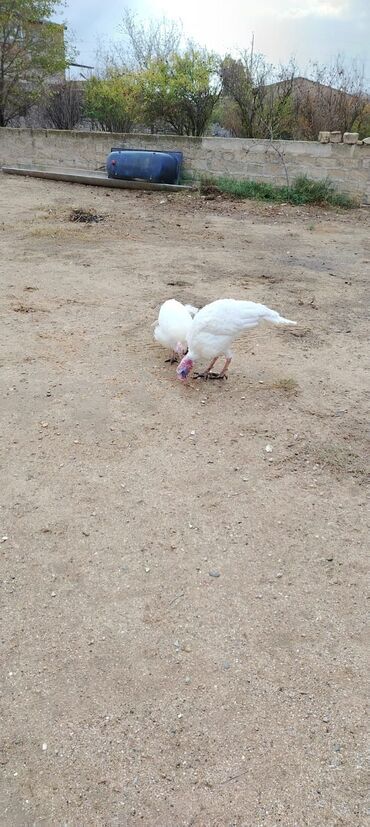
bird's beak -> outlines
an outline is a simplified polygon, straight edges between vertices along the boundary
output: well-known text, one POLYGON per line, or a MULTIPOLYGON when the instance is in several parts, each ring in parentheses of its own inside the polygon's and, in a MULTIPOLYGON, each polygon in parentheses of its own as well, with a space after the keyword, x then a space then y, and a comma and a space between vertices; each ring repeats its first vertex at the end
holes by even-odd
POLYGON ((189 373, 189 370, 185 367, 181 367, 181 365, 177 368, 176 372, 179 380, 181 381, 185 381, 189 373))
POLYGON ((187 377, 188 373, 185 369, 180 370, 182 371, 177 371, 178 379, 179 377, 180 381, 185 381, 187 377))

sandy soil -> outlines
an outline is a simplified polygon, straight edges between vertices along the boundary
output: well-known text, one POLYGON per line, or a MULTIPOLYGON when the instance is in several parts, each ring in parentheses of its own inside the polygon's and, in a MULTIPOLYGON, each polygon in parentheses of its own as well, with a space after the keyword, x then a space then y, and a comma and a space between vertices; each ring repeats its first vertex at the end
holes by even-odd
POLYGON ((366 287, 369 276, 370 242, 368 210, 347 213, 202 199, 197 196, 105 192, 80 186, 5 177, 0 180, 2 265, 1 326, 2 429, 1 594, 1 744, 0 821, 2 826, 147 827, 362 827, 364 823, 365 647, 364 623, 366 424, 366 287), (159 303, 172 296, 197 305, 226 296, 262 301, 300 323, 296 330, 260 329, 237 342, 228 382, 181 385, 151 334, 159 303), (91 226, 69 222, 70 208, 95 208, 106 220, 91 226))

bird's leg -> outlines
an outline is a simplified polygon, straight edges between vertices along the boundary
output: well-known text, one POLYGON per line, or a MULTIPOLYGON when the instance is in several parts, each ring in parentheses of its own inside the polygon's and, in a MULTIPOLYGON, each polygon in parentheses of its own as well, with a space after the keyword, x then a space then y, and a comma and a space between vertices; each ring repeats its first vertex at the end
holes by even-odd
POLYGON ((218 358, 218 356, 216 356, 211 362, 204 372, 200 373, 196 373, 194 374, 194 378, 202 378, 207 379, 211 375, 210 372, 212 369, 218 358))
POLYGON ((212 379, 227 379, 227 371, 232 359, 232 357, 227 357, 224 366, 222 370, 219 374, 211 373, 209 373, 209 378, 212 379))
POLYGON ((173 350, 171 355, 167 360, 166 358, 165 363, 168 363, 173 364, 178 362, 178 357, 176 352, 174 351, 173 350))

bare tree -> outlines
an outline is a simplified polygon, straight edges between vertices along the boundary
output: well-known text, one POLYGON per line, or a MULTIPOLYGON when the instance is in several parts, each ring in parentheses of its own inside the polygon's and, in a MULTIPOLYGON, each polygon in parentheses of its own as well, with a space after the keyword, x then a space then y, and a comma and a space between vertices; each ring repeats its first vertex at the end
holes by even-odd
POLYGON ((288 65, 275 68, 267 62, 262 54, 255 54, 252 49, 244 52, 237 61, 228 55, 221 63, 221 76, 224 95, 234 100, 239 109, 244 135, 251 138, 271 138, 290 137, 290 104, 296 71, 296 64, 292 60, 288 65))
POLYGON ((297 65, 293 59, 286 65, 281 65, 273 70, 273 75, 275 79, 273 83, 269 83, 265 86, 263 104, 260 114, 260 129, 261 137, 267 137, 272 140, 277 139, 291 139, 294 126, 293 114, 294 110, 293 103, 293 97, 297 74, 297 65))
POLYGON ((82 89, 78 85, 76 81, 70 81, 56 85, 51 89, 44 108, 45 116, 54 128, 62 130, 72 130, 79 122, 83 115, 84 98, 82 89))
POLYGON ((348 65, 340 54, 331 65, 321 66, 317 63, 311 64, 310 71, 311 78, 297 81, 294 96, 294 105, 297 136, 316 141, 320 130, 337 130, 343 132, 351 130, 356 122, 360 121, 369 102, 369 96, 366 92, 364 81, 364 67, 355 60, 348 65))
POLYGON ((239 108, 243 130, 245 137, 256 137, 257 122, 262 108, 265 95, 265 88, 270 69, 262 55, 253 55, 252 51, 245 51, 237 61, 228 54, 221 63, 220 72, 222 82, 223 94, 235 101, 239 108))
POLYGON ((97 54, 97 62, 101 69, 102 74, 112 71, 142 71, 148 68, 154 60, 166 61, 179 50, 183 33, 180 23, 168 19, 164 17, 157 19, 150 19, 145 25, 130 9, 125 9, 122 21, 119 27, 120 38, 115 42, 111 42, 108 47, 100 43, 97 54))
POLYGON ((179 49, 182 36, 182 29, 176 21, 169 20, 164 17, 160 19, 151 19, 146 25, 139 21, 134 13, 126 8, 120 28, 126 42, 126 58, 134 69, 146 69, 154 59, 166 60, 179 49))

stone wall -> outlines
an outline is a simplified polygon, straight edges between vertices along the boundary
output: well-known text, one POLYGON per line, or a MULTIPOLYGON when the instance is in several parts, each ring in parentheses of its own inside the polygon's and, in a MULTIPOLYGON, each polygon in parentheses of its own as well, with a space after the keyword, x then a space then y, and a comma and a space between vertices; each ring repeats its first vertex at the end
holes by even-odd
POLYGON ((183 151, 185 171, 195 177, 206 174, 250 179, 277 184, 286 184, 286 173, 291 183, 297 175, 305 174, 312 179, 330 178, 339 191, 346 193, 365 203, 370 204, 370 146, 298 141, 280 141, 272 143, 267 140, 220 138, 189 138, 166 135, 113 134, 109 133, 10 128, 0 128, 0 165, 22 164, 37 164, 95 170, 103 167, 107 156, 112 146, 123 145, 129 147, 183 151))

